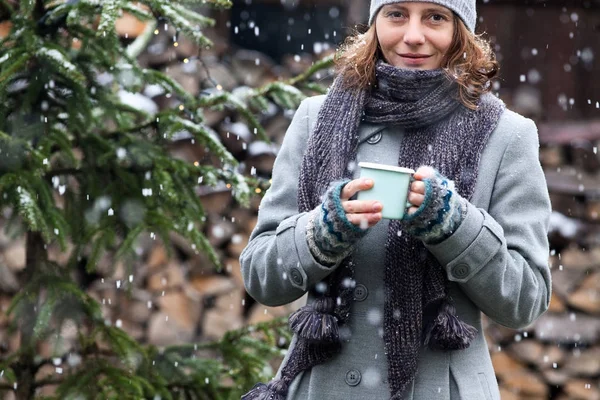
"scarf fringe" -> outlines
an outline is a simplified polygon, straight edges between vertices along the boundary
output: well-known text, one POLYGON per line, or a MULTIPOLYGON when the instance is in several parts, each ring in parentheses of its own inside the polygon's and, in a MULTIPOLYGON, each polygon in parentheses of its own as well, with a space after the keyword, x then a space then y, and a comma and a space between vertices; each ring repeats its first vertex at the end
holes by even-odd
POLYGON ((241 400, 283 400, 287 397, 288 385, 281 379, 271 381, 269 384, 260 383, 256 384, 250 391, 241 397, 241 400))
POLYGON ((262 383, 258 383, 247 393, 241 397, 241 400, 285 400, 288 394, 289 385, 301 371, 308 369, 330 359, 335 354, 339 352, 341 348, 341 343, 318 343, 299 338, 289 357, 282 366, 280 378, 273 380, 267 384, 262 383))
POLYGON ((300 337, 310 341, 323 342, 339 342, 339 335, 338 318, 332 314, 334 309, 334 303, 333 299, 326 297, 316 299, 313 304, 307 305, 299 309, 289 317, 289 325, 292 331, 300 337))
POLYGON ((456 315, 456 310, 450 299, 445 298, 441 305, 437 316, 433 322, 427 327, 425 337, 425 343, 431 350, 462 350, 468 348, 478 332, 476 328, 460 320, 456 315))

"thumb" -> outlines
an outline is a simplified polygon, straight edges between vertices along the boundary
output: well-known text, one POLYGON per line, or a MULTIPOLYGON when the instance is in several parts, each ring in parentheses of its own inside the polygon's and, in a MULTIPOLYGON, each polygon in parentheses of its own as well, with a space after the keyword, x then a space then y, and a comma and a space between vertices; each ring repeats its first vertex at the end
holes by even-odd
POLYGON ((418 180, 423 180, 427 178, 431 178, 434 177, 436 172, 434 168, 430 166, 422 166, 417 169, 417 170, 414 175, 414 178, 418 180))

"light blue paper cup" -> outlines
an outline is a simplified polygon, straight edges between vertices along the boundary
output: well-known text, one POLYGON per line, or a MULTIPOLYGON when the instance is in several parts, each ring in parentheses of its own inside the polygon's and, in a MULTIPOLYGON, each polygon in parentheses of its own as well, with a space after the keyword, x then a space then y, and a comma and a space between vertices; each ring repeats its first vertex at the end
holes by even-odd
POLYGON ((409 187, 414 170, 406 168, 388 165, 364 162, 360 162, 360 179, 368 178, 374 180, 374 185, 370 190, 358 191, 357 200, 375 200, 380 202, 383 206, 382 213, 382 217, 388 219, 402 219, 406 211, 411 205, 407 200, 409 187))

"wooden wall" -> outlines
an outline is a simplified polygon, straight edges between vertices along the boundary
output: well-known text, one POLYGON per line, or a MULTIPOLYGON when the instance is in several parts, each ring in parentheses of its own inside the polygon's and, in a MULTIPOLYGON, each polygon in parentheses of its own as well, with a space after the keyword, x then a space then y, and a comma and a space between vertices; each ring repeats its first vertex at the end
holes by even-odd
MULTIPOLYGON (((541 122, 548 121, 566 121, 600 118, 600 27, 600 0, 478 0, 479 21, 477 31, 484 32, 494 42, 502 68, 498 90, 501 96, 512 108, 541 122)), ((284 54, 295 54, 313 51, 315 42, 330 42, 334 47, 358 24, 367 22, 369 0, 324 0, 320 1, 294 0, 255 0, 251 1, 236 1, 231 11, 228 29, 230 40, 236 45, 262 51, 278 59, 284 54), (260 27, 259 34, 247 25, 251 21, 260 27)))
MULTIPOLYGON (((502 98, 513 103, 518 92, 533 99, 539 98, 541 108, 535 111, 534 99, 528 102, 531 109, 527 112, 540 121, 571 120, 600 118, 600 23, 600 6, 573 1, 571 6, 564 6, 559 2, 547 2, 531 5, 523 3, 503 1, 490 2, 479 7, 480 22, 477 29, 481 32, 485 32, 496 45, 498 58, 501 62, 501 72, 500 91, 502 98)), ((516 108, 527 108, 515 104, 516 108)))

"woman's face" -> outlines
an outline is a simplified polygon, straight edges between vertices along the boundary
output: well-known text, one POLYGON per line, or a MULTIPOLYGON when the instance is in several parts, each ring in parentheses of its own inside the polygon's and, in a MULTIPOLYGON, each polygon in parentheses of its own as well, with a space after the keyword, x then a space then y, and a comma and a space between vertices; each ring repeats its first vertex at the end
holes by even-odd
POLYGON ((453 37, 455 20, 453 12, 447 8, 436 4, 425 2, 402 2, 383 6, 376 16, 375 25, 378 41, 386 62, 397 67, 404 68, 428 70, 440 68, 445 55, 451 45, 453 37))

